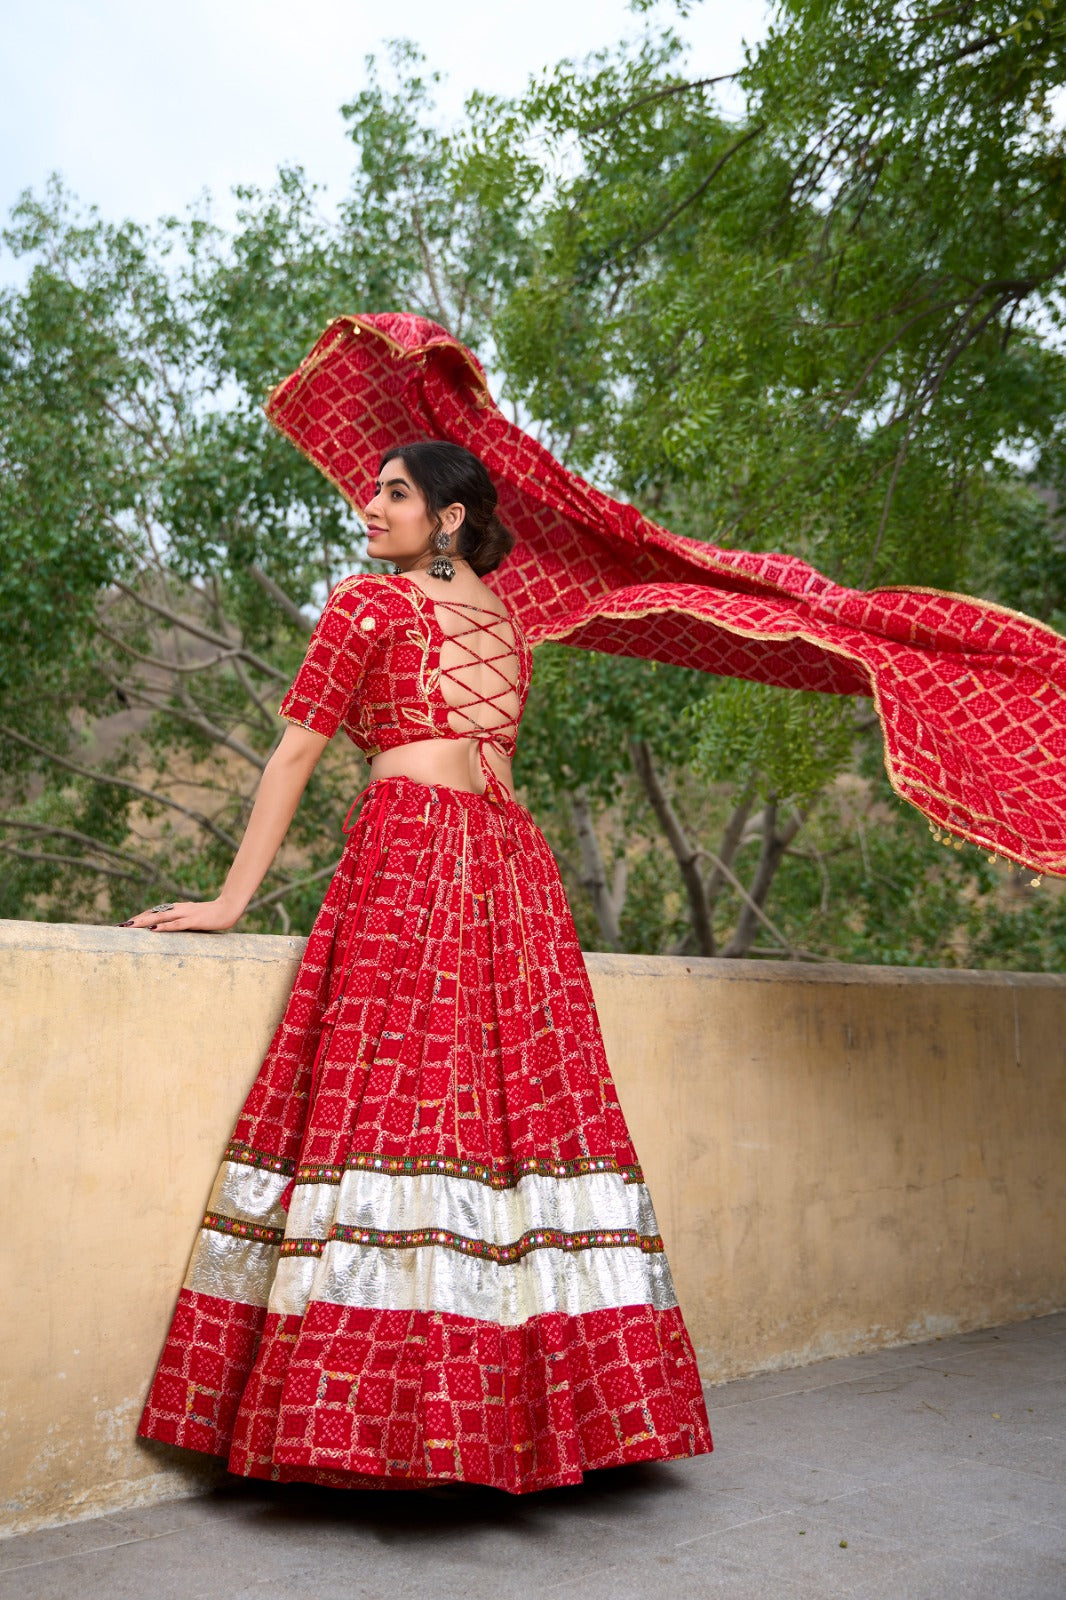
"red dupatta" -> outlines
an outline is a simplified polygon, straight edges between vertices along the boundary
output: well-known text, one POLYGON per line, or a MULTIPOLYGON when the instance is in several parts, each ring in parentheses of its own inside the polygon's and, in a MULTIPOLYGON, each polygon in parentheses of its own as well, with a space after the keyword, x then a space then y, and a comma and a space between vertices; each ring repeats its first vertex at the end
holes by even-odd
POLYGON ((342 317, 332 322, 297 370, 267 400, 267 416, 359 511, 368 502, 380 454, 420 436, 466 445, 483 460, 498 490, 500 518, 516 537, 516 548, 488 583, 511 608, 532 644, 549 640, 604 652, 643 657, 779 686, 872 697, 883 730, 887 773, 895 792, 951 833, 1042 872, 1066 875, 1066 639, 1033 619, 994 604, 927 588, 859 591, 838 586, 795 557, 730 551, 667 531, 570 472, 496 408, 477 359, 436 323, 400 313, 342 317))

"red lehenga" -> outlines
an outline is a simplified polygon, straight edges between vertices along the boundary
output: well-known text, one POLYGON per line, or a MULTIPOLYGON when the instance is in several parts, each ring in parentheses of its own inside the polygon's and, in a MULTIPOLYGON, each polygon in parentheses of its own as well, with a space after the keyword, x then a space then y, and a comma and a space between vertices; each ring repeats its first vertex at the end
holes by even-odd
MULTIPOLYGON (((695 1363, 642 1177, 607 1069, 589 985, 554 861, 537 827, 491 775, 483 796, 396 778, 372 782, 313 931, 286 1011, 226 1153, 141 1424, 144 1435, 227 1456, 236 1473, 350 1486, 407 1485, 459 1479, 523 1491, 578 1481, 587 1468, 702 1453, 712 1448, 695 1363)), ((490 583, 509 610, 500 645, 520 663, 510 727, 497 721, 490 742, 509 755, 529 680, 528 638, 648 657, 784 686, 873 696, 892 787, 940 828, 1036 870, 1066 875, 1066 643, 1046 626, 992 604, 925 589, 843 589, 794 557, 727 550, 668 532, 574 476, 495 408, 477 360, 437 325, 405 313, 339 317, 267 404, 271 420, 357 506, 384 449, 423 435, 468 445, 489 467, 516 549, 490 583)), ((333 592, 284 711, 327 735, 342 725, 364 751, 457 732, 442 692, 440 620, 411 579, 363 576, 333 592)))
POLYGON ((500 785, 483 746, 510 757, 531 674, 528 643, 503 610, 473 619, 499 641, 500 690, 461 715, 443 692, 445 635, 457 640, 455 605, 442 607, 405 576, 358 576, 334 589, 282 713, 327 736, 341 727, 367 753, 427 737, 455 738, 482 728, 483 795, 394 777, 371 782, 307 945, 289 1002, 225 1154, 140 1426, 144 1436, 226 1456, 236 1474, 352 1487, 417 1486, 456 1479, 522 1493, 577 1482, 589 1468, 706 1453, 712 1446, 694 1353, 678 1307, 653 1210, 608 1069, 586 972, 554 858, 530 816, 500 785))

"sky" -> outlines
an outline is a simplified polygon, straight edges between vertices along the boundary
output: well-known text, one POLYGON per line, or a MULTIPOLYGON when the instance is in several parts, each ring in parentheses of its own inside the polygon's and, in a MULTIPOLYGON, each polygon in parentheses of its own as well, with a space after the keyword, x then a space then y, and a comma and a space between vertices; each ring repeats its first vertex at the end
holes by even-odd
MULTIPOLYGON (((225 224, 234 214, 229 192, 237 182, 268 186, 280 164, 297 163, 338 196, 345 188, 350 156, 338 107, 358 94, 365 56, 396 36, 413 39, 447 80, 439 101, 447 120, 458 117, 465 95, 475 87, 504 94, 518 92, 531 74, 563 57, 578 57, 640 31, 642 24, 622 0, 450 0, 405 0, 395 7, 358 0, 316 0, 304 9, 287 0, 181 0, 169 6, 138 0, 6 0, 4 61, 0 69, 0 210, 4 218, 24 188, 40 190, 51 171, 59 171, 72 191, 112 220, 130 216, 142 221, 182 211, 205 190, 212 192, 214 217, 225 224)), ((744 41, 757 42, 765 32, 769 7, 761 0, 702 0, 683 21, 672 4, 662 0, 654 16, 675 26, 691 44, 690 69, 701 76, 730 72, 742 63, 744 41)), ((11 257, 0 258, 0 276, 13 277, 11 257)))

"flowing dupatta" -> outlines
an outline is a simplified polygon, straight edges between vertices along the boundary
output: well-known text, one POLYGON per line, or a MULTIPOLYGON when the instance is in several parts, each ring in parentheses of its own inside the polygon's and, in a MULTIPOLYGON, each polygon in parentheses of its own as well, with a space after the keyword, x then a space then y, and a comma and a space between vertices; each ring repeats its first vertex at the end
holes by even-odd
POLYGON ((498 488, 500 518, 517 539, 514 551, 488 582, 514 613, 532 644, 550 640, 602 652, 648 658, 773 685, 872 698, 883 730, 886 769, 894 791, 942 829, 1039 872, 1066 875, 1066 639, 1024 614, 961 595, 924 588, 849 589, 836 585, 796 557, 726 550, 670 532, 570 472, 496 408, 477 359, 441 327, 421 317, 399 313, 340 317, 330 324, 300 367, 269 396, 267 417, 360 511, 370 497, 377 463, 384 450, 420 437, 451 440, 481 457, 498 488))

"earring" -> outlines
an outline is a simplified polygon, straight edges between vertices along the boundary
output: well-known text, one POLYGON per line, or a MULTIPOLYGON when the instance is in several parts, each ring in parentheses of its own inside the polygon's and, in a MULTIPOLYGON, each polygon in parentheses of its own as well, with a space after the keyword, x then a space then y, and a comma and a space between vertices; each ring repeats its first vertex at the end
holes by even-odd
POLYGON ((429 575, 450 582, 455 577, 455 567, 445 552, 449 550, 450 536, 443 528, 439 528, 431 537, 431 548, 438 553, 427 569, 429 575))

